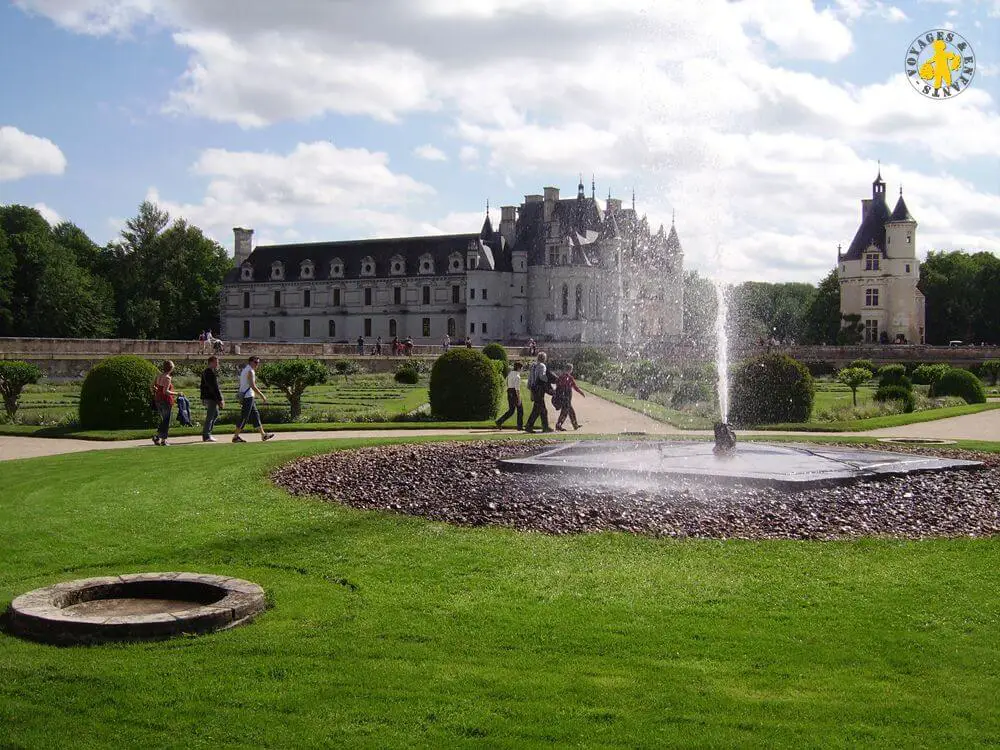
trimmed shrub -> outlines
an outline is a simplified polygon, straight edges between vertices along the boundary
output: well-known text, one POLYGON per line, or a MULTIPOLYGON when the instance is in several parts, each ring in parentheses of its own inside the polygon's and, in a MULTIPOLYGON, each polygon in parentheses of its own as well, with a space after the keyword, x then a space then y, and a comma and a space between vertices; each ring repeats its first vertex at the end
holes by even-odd
POLYGON ((916 399, 912 389, 902 385, 896 384, 886 384, 879 387, 873 397, 875 401, 882 403, 893 401, 898 401, 902 403, 904 413, 909 413, 914 410, 916 403, 916 399))
POLYGON ((905 367, 901 364, 891 364, 882 366, 878 371, 879 382, 879 386, 898 385, 911 389, 912 385, 909 379, 906 375, 905 367))
POLYGON ((807 421, 811 415, 815 394, 815 387, 812 376, 803 364, 784 354, 767 354, 747 361, 736 368, 732 378, 732 390, 730 418, 735 425, 751 425, 807 421))
POLYGON ((871 359, 857 359, 848 364, 848 368, 862 368, 867 370, 873 375, 878 371, 871 359))
POLYGON ((507 362, 508 360, 508 355, 506 349, 498 343, 493 342, 484 346, 481 351, 487 357, 493 360, 507 362))
POLYGON ((837 380, 850 388, 852 392, 853 406, 857 408, 857 389, 871 378, 871 372, 864 368, 853 368, 849 367, 841 370, 837 373, 837 380))
POLYGON ((916 367, 912 372, 912 379, 915 384, 926 385, 932 385, 936 382, 947 372, 951 369, 950 365, 941 363, 943 364, 922 364, 916 367))
POLYGON ((981 380, 969 371, 957 368, 951 368, 932 384, 930 390, 930 397, 951 396, 957 396, 962 398, 969 404, 986 402, 986 390, 981 380))
POLYGON ((257 375, 263 384, 279 389, 286 397, 289 403, 292 422, 301 414, 301 398, 307 387, 325 383, 328 376, 328 371, 323 363, 314 359, 298 359, 264 363, 257 369, 257 375))
POLYGON ((419 380, 420 374, 418 368, 410 362, 406 362, 397 369, 394 376, 396 382, 404 384, 416 384, 419 380))
POLYGON ((498 400, 503 389, 503 379, 501 373, 504 363, 490 360, 480 351, 462 348, 450 350, 435 361, 430 377, 429 392, 431 411, 435 417, 445 420, 476 420, 493 419, 497 416, 498 400))
POLYGON ((692 404, 707 402, 712 400, 713 396, 712 391, 708 384, 703 381, 695 380, 684 380, 679 385, 677 389, 673 394, 670 402, 672 407, 679 408, 692 404))
POLYGON ((42 373, 40 368, 33 364, 21 361, 12 360, 10 361, 0 361, 0 396, 3 400, 6 413, 11 420, 15 417, 18 407, 18 403, 21 392, 26 385, 36 383, 41 377, 42 373))
POLYGON ((133 355, 123 355, 108 358, 94 366, 87 374, 81 388, 79 403, 80 426, 84 429, 111 429, 138 428, 151 426, 159 419, 150 406, 153 382, 160 372, 155 366, 146 360, 133 355))

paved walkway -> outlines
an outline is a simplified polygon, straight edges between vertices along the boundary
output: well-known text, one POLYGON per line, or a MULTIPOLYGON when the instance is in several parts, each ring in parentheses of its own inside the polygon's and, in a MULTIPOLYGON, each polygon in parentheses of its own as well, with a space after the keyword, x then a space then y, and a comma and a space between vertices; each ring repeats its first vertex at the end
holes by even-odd
MULTIPOLYGON (((619 434, 625 432, 643 433, 653 435, 709 435, 708 431, 683 431, 589 393, 586 398, 576 397, 573 402, 583 426, 577 434, 619 434)), ((952 439, 1000 440, 1000 409, 969 415, 898 427, 856 433, 820 433, 826 435, 952 439)), ((0 436, 0 461, 96 450, 115 450, 136 447, 155 447, 150 440, 106 441, 0 436)), ((285 432, 277 433, 276 441, 420 436, 479 435, 502 434, 491 429, 363 429, 362 430, 285 432)), ((199 436, 172 438, 174 444, 203 444, 199 436)), ((217 444, 204 444, 207 449, 231 444, 229 435, 220 435, 217 444)), ((801 434, 793 432, 740 432, 754 435, 801 434)), ((508 422, 508 428, 502 432, 511 435, 513 422, 508 422)), ((248 441, 260 440, 256 435, 248 435, 248 441)))

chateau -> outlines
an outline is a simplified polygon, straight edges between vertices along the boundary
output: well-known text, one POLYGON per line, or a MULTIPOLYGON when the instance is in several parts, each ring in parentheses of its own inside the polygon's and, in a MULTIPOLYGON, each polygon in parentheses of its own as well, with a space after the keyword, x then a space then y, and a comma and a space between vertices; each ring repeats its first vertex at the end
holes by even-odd
POLYGON ((886 186, 879 172, 872 185, 872 198, 862 200, 862 221, 846 253, 838 251, 838 270, 841 294, 841 315, 860 315, 864 343, 902 343, 923 344, 925 335, 925 299, 916 286, 919 279, 919 264, 915 256, 917 223, 910 213, 902 196, 902 187, 894 209, 889 210, 886 199, 886 186))
POLYGON ((589 198, 581 179, 576 197, 562 200, 558 188, 545 187, 542 195, 527 195, 520 207, 504 206, 496 229, 488 212, 479 233, 252 247, 253 229, 235 228, 234 268, 226 275, 222 297, 222 338, 288 342, 354 342, 358 337, 390 339, 411 337, 416 344, 439 344, 446 334, 457 340, 469 336, 477 346, 489 342, 557 341, 640 346, 677 337, 682 333, 683 287, 683 253, 675 226, 651 233, 647 217, 636 214, 634 196, 629 209, 618 199, 596 200, 593 182, 589 198))

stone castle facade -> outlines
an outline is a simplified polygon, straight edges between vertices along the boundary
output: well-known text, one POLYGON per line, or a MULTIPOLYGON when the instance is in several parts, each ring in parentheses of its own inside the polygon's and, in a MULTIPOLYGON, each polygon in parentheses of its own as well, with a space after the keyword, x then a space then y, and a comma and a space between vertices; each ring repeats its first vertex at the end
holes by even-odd
POLYGON ((902 196, 902 188, 894 209, 889 210, 886 195, 886 185, 879 172, 872 184, 872 198, 862 200, 862 221, 846 253, 838 251, 838 270, 841 294, 841 315, 859 315, 864 343, 900 343, 923 344, 925 339, 925 300, 917 285, 919 278, 919 263, 916 258, 916 221, 911 215, 902 196))
POLYGON ((234 267, 226 277, 222 297, 222 335, 224 339, 289 342, 354 342, 358 336, 387 340, 410 337, 418 344, 440 343, 446 334, 457 340, 470 336, 477 346, 492 341, 515 343, 529 339, 597 344, 642 345, 675 339, 682 333, 683 289, 683 253, 675 226, 651 233, 647 218, 613 198, 598 202, 592 184, 589 198, 581 181, 575 198, 561 199, 558 188, 546 187, 541 195, 527 195, 520 207, 504 206, 496 229, 488 212, 479 233, 252 247, 253 229, 235 228, 234 267))

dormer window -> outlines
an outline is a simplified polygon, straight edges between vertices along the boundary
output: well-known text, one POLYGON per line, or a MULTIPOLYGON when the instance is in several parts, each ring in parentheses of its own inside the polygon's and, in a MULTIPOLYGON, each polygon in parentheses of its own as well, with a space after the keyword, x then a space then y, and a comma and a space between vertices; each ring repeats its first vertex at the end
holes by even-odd
POLYGON ((406 269, 405 259, 400 255, 394 255, 390 261, 390 275, 405 275, 406 269))
POLYGON ((429 254, 423 254, 418 261, 419 265, 419 272, 422 274, 434 274, 434 266, 433 257, 429 254))
POLYGON ((241 268, 241 281, 253 281, 253 267, 245 263, 241 268))
POLYGON ((339 258, 334 258, 330 264, 330 278, 343 278, 344 274, 344 262, 339 258))
POLYGON ((361 275, 364 276, 370 277, 375 275, 375 267, 376 269, 374 258, 370 256, 367 256, 361 260, 361 275))
POLYGON ((284 280, 284 264, 279 261, 275 261, 277 262, 272 263, 271 270, 271 280, 284 280))
POLYGON ((462 257, 459 253, 454 253, 449 256, 449 271, 453 273, 463 271, 463 264, 462 257))
POLYGON ((300 265, 300 274, 301 278, 308 279, 314 278, 314 263, 310 260, 305 260, 300 265))
POLYGON ((880 254, 876 252, 870 252, 865 254, 864 261, 864 269, 867 271, 875 271, 880 270, 880 254))

